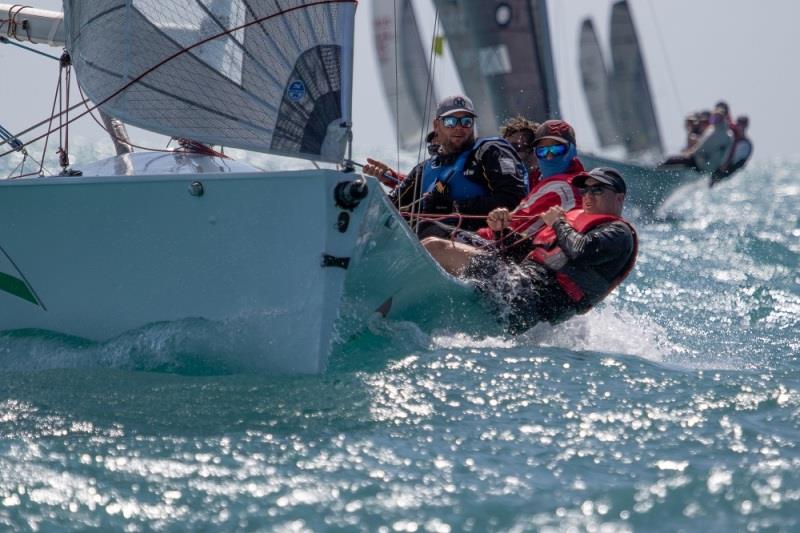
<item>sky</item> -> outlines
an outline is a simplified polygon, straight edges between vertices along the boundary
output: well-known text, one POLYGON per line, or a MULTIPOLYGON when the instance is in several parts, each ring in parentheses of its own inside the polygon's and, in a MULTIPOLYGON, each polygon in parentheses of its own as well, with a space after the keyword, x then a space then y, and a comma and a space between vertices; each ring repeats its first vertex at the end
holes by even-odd
MULTIPOLYGON (((720 98, 728 101, 734 114, 749 114, 756 159, 800 155, 795 139, 796 126, 800 123, 800 109, 794 104, 800 92, 800 71, 795 67, 798 50, 796 20, 800 14, 800 2, 793 0, 629 0, 642 46, 664 142, 670 152, 679 149, 684 140, 682 128, 683 117, 689 112, 713 106, 720 98)), ((584 17, 592 16, 601 41, 607 47, 611 0, 550 0, 550 22, 562 115, 576 127, 579 148, 592 150, 598 147, 580 86, 577 55, 578 29, 584 17)), ((0 124, 15 133, 48 116, 58 74, 57 63, 7 45, 0 45, 0 124)), ((357 145, 390 150, 395 146, 394 128, 378 75, 371 28, 371 0, 361 0, 356 15, 353 135, 357 145)), ((462 89, 447 54, 437 65, 435 81, 440 95, 459 93, 462 89)), ((429 42, 433 34, 434 11, 430 0, 413 0, 424 42, 429 42)), ((73 128, 71 134, 100 140, 105 134, 88 118, 73 128)), ((61 10, 58 0, 33 0, 27 4, 46 9, 61 10)), ((39 47, 43 51, 58 54, 58 50, 39 47)))

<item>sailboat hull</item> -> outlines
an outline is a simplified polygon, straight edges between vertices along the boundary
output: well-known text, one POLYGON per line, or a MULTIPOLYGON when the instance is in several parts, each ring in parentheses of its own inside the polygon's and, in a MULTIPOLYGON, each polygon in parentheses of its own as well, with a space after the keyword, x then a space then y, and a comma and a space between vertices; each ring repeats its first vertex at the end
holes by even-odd
POLYGON ((220 362, 227 371, 278 373, 318 373, 325 369, 331 351, 365 328, 374 317, 413 321, 426 333, 441 328, 499 330, 471 287, 446 274, 428 255, 372 177, 368 182, 369 194, 353 209, 340 208, 334 197, 337 184, 355 179, 355 175, 322 170, 289 172, 119 177, 48 178, 0 182, 0 331, 42 330, 102 343, 129 338, 145 352, 163 344, 204 351, 203 356, 220 362))
POLYGON ((323 266, 323 256, 344 260, 354 252, 364 208, 348 212, 336 206, 333 191, 339 182, 353 179, 353 175, 330 171, 205 175, 200 178, 168 176, 125 178, 49 178, 0 182, 0 330, 39 329, 101 341, 156 323, 190 320, 207 321, 208 327, 230 332, 235 351, 233 368, 286 372, 319 372, 325 367, 347 270, 329 258, 329 266, 323 266), (343 212, 350 219, 347 231, 340 231, 339 218, 343 212), (203 195, 191 194, 190 188, 194 182, 202 184, 203 195))

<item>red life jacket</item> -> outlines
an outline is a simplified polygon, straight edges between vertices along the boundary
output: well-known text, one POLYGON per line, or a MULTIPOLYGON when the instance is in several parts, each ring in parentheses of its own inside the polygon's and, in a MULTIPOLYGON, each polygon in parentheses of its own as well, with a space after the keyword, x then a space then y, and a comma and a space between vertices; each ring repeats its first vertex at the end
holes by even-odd
POLYGON ((566 219, 570 226, 578 232, 583 234, 600 225, 617 221, 625 223, 632 231, 634 243, 634 247, 629 260, 620 274, 610 282, 606 291, 601 296, 590 301, 586 301, 586 295, 576 280, 571 278, 560 270, 569 260, 566 255, 557 244, 557 238, 555 230, 551 227, 547 227, 536 234, 533 240, 534 250, 528 255, 529 259, 546 266, 555 272, 556 281, 573 302, 582 304, 579 309, 579 313, 585 313, 596 303, 602 300, 626 278, 633 268, 638 251, 638 242, 635 228, 629 223, 620 217, 612 215, 588 214, 581 209, 573 209, 566 214, 566 219))
MULTIPOLYGON (((572 183, 575 177, 584 172, 584 168, 579 159, 575 158, 566 172, 539 180, 529 193, 512 212, 512 218, 517 217, 516 221, 512 219, 509 228, 527 237, 533 235, 547 226, 537 217, 553 206, 559 206, 568 211, 582 206, 582 198, 578 190, 572 183)), ((487 240, 494 240, 495 236, 490 228, 480 228, 476 234, 487 240)))

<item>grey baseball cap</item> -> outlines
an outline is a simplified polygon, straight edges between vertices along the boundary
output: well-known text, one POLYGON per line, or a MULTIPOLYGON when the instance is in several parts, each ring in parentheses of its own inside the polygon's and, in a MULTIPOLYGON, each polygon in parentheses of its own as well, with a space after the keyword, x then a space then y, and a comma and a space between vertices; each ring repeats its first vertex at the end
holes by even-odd
POLYGON ((461 95, 454 95, 442 99, 439 103, 436 110, 436 116, 439 117, 447 116, 459 112, 463 112, 471 114, 473 116, 478 116, 476 115, 473 103, 468 97, 461 95))
POLYGON ((583 187, 587 179, 592 178, 601 183, 611 186, 616 192, 626 194, 626 184, 621 174, 616 169, 605 167, 598 167, 584 173, 580 174, 573 179, 572 184, 576 187, 583 187))

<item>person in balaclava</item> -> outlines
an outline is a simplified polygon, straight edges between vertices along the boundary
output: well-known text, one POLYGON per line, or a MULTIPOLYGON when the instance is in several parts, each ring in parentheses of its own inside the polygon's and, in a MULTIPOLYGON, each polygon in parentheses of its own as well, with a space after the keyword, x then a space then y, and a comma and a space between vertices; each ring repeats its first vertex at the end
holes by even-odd
MULTIPOLYGON (((513 211, 501 208, 493 210, 488 217, 496 220, 515 233, 529 236, 534 234, 544 227, 544 223, 539 216, 555 205, 566 211, 581 207, 581 194, 572 183, 574 177, 584 172, 584 167, 576 156, 577 152, 575 131, 567 122, 560 120, 549 120, 544 122, 537 128, 533 143, 534 151, 539 163, 540 177, 538 182, 513 211)), ((477 232, 480 237, 490 240, 496 240, 503 237, 486 226, 477 232)))

